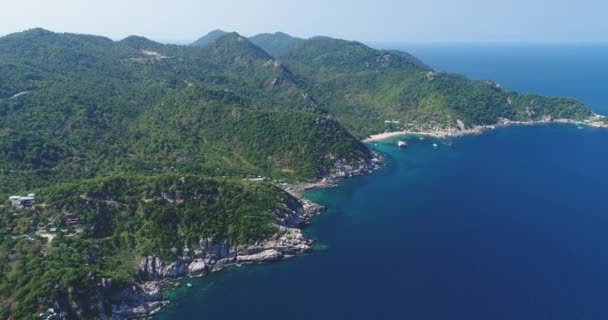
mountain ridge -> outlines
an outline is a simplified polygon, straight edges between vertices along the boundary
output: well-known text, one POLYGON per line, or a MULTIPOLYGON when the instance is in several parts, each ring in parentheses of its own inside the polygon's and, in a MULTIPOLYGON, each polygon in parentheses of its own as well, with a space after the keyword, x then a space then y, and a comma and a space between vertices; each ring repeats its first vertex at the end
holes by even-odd
POLYGON ((216 29, 211 31, 210 32, 191 43, 190 45, 197 46, 205 46, 214 42, 221 37, 229 33, 220 29, 216 29))
POLYGON ((459 75, 436 71, 409 53, 397 50, 378 50, 356 41, 350 41, 323 36, 306 39, 295 38, 281 32, 256 35, 249 39, 267 52, 271 52, 292 73, 298 76, 301 84, 320 108, 334 116, 359 138, 386 131, 435 131, 458 130, 462 127, 490 126, 507 121, 539 121, 546 118, 570 118, 581 120, 590 118, 593 114, 581 103, 573 99, 561 98, 549 98, 531 94, 519 94, 501 87, 493 81, 473 81, 459 75), (333 92, 326 88, 335 88, 333 92), (275 50, 281 50, 278 55, 275 50))
POLYGON ((260 47, 266 51, 273 56, 279 58, 287 53, 305 41, 305 39, 294 37, 288 34, 281 32, 276 32, 274 33, 265 33, 256 35, 249 38, 252 42, 260 47))

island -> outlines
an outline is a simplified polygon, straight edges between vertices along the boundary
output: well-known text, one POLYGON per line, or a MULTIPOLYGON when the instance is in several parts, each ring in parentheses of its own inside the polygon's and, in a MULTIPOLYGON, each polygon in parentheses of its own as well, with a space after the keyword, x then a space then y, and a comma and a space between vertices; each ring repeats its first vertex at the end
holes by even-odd
POLYGON ((436 71, 406 52, 374 49, 358 42, 324 37, 301 39, 280 32, 249 37, 216 30, 189 45, 164 45, 136 35, 117 41, 98 36, 33 29, 0 37, 0 205, 0 318, 127 319, 151 315, 168 302, 161 290, 181 277, 203 275, 223 269, 227 265, 278 261, 310 250, 313 242, 302 235, 301 228, 323 208, 301 197, 304 189, 332 186, 340 179, 367 174, 381 166, 382 158, 366 145, 370 141, 410 133, 444 137, 472 134, 503 125, 569 122, 605 127, 608 121, 576 100, 515 93, 490 80, 473 81, 459 75, 436 71))

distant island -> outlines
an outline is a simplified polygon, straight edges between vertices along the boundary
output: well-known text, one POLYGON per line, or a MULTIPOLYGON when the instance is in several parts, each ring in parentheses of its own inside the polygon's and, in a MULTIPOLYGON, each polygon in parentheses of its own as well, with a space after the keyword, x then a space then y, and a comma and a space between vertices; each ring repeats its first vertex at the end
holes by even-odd
POLYGON ((312 243, 299 229, 323 208, 300 197, 303 189, 332 185, 340 179, 370 173, 381 165, 381 158, 363 142, 408 133, 427 134, 440 137, 477 133, 500 125, 569 122, 606 127, 608 121, 576 100, 512 92, 492 81, 473 81, 459 75, 437 72, 407 52, 373 49, 361 43, 325 37, 301 39, 283 33, 263 34, 248 38, 217 29, 187 46, 161 44, 135 35, 116 42, 100 36, 51 32, 40 28, 0 37, 0 197, 0 283, 0 318, 121 319, 148 316, 167 303, 161 288, 174 285, 175 278, 211 273, 228 265, 277 261, 312 249, 312 243))

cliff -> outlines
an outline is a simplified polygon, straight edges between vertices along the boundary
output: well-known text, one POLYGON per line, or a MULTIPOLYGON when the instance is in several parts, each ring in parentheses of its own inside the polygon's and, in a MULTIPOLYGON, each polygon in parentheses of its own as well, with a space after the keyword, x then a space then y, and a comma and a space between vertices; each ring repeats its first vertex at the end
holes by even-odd
POLYGON ((281 226, 278 233, 270 239, 253 245, 241 246, 235 246, 226 241, 215 241, 209 237, 200 239, 197 249, 192 255, 181 257, 170 263, 165 263, 160 257, 154 256, 143 257, 139 265, 139 276, 145 281, 140 284, 135 284, 114 294, 102 297, 103 304, 112 306, 110 315, 102 309, 98 315, 103 319, 117 319, 134 318, 151 315, 169 302, 161 293, 162 288, 172 280, 188 276, 202 276, 212 272, 217 272, 232 264, 248 264, 274 262, 301 253, 309 251, 312 247, 313 242, 303 236, 300 229, 281 226))

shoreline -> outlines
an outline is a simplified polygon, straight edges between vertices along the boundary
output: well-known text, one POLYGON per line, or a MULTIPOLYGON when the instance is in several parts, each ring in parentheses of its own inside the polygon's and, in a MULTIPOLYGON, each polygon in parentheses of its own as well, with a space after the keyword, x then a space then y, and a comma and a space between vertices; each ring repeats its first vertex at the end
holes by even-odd
POLYGON ((455 128, 418 131, 407 130, 387 132, 371 135, 361 141, 367 143, 381 141, 401 136, 413 135, 433 137, 433 138, 442 139, 465 136, 467 135, 480 134, 486 131, 501 128, 520 125, 525 126, 548 124, 556 123, 561 124, 573 124, 597 128, 608 128, 608 124, 600 121, 606 117, 595 114, 590 118, 585 120, 559 119, 549 119, 529 121, 515 121, 503 120, 503 121, 493 125, 486 125, 476 126, 462 130, 455 128))
POLYGON ((305 198, 302 193, 307 190, 334 187, 342 179, 369 174, 381 167, 382 162, 378 153, 372 152, 370 158, 351 165, 342 160, 335 163, 333 172, 313 182, 304 182, 282 189, 294 197, 297 203, 290 203, 289 214, 278 217, 281 221, 275 223, 279 229, 278 233, 260 243, 242 246, 235 246, 225 241, 219 242, 209 238, 200 239, 201 250, 196 250, 193 255, 176 258, 178 259, 168 265, 157 256, 142 257, 138 274, 145 280, 134 284, 113 296, 122 303, 112 305, 112 313, 110 317, 100 312, 100 319, 130 319, 151 317, 171 303, 171 299, 165 295, 166 291, 178 287, 181 279, 202 277, 210 273, 222 271, 227 266, 278 262, 311 251, 314 245, 314 241, 304 236, 302 232, 311 219, 327 208, 305 198))
POLYGON ((372 151, 370 158, 353 165, 349 165, 343 161, 338 161, 334 167, 335 171, 315 181, 296 184, 283 189, 284 190, 301 201, 309 201, 303 197, 302 193, 308 190, 329 188, 337 186, 340 181, 348 178, 370 174, 381 167, 382 163, 382 157, 376 152, 372 151))
MULTIPOLYGON (((256 245, 251 245, 241 249, 233 248, 227 243, 214 243, 213 246, 224 246, 225 253, 208 260, 202 261, 205 256, 182 257, 172 264, 166 265, 156 257, 143 257, 147 261, 140 266, 140 270, 148 274, 153 275, 153 279, 135 284, 134 288, 138 289, 126 294, 127 299, 136 303, 116 308, 111 315, 124 319, 150 317, 160 311, 172 301, 162 293, 166 290, 175 288, 180 279, 198 277, 223 270, 226 266, 246 264, 258 264, 276 262, 310 251, 313 245, 312 241, 302 235, 302 231, 312 218, 327 208, 305 198, 303 193, 309 190, 336 187, 340 181, 348 178, 370 174, 381 167, 383 158, 377 153, 372 151, 371 158, 349 166, 345 161, 337 161, 333 172, 313 182, 306 182, 288 186, 282 189, 296 199, 302 209, 298 223, 284 226, 283 235, 288 234, 287 238, 277 234, 273 238, 256 245), (295 236, 297 240, 289 246, 277 245, 295 236), (155 263, 148 263, 148 259, 153 259, 155 263), (202 270, 200 264, 207 266, 202 270)), ((409 135, 429 136, 439 139, 444 139, 482 133, 488 130, 519 125, 535 125, 557 123, 583 125, 593 127, 608 128, 608 124, 600 121, 604 116, 595 115, 594 117, 585 121, 581 121, 566 119, 556 119, 536 121, 504 121, 495 125, 477 126, 460 130, 455 128, 436 130, 419 131, 403 130, 372 135, 361 141, 367 143, 384 140, 400 136, 409 135)))
MULTIPOLYGON (((263 244, 274 241, 271 239, 264 242, 259 246, 252 246, 257 253, 249 255, 250 259, 243 261, 237 258, 239 253, 232 253, 227 256, 219 257, 219 265, 207 264, 211 268, 204 270, 192 270, 188 264, 185 273, 179 276, 167 275, 136 284, 142 290, 138 293, 133 292, 132 297, 145 297, 145 299, 139 300, 136 306, 131 305, 127 310, 116 310, 115 316, 129 318, 138 318, 149 317, 159 312, 172 301, 162 293, 166 290, 174 288, 181 279, 187 278, 200 277, 223 270, 226 266, 246 264, 258 264, 276 262, 310 251, 313 245, 313 241, 303 236, 301 232, 314 216, 318 215, 327 208, 305 198, 303 193, 310 190, 336 187, 340 181, 356 176, 360 176, 370 174, 381 167, 383 158, 377 153, 373 151, 370 159, 351 165, 338 161, 335 166, 333 172, 315 181, 301 183, 284 187, 283 190, 296 198, 304 212, 301 221, 295 225, 286 228, 297 234, 298 242, 300 250, 290 250, 289 254, 274 255, 275 249, 263 244), (261 254, 260 249, 265 252, 273 251, 273 255, 261 254)), ((372 135, 361 142, 368 143, 406 135, 413 135, 426 136, 441 139, 477 134, 481 134, 486 131, 504 127, 523 125, 536 125, 556 123, 566 124, 568 123, 593 127, 608 128, 608 124, 596 120, 603 120, 603 116, 595 115, 592 119, 581 121, 566 119, 557 119, 534 121, 505 121, 494 125, 476 126, 462 130, 455 128, 437 130, 417 131, 408 130, 388 132, 372 135)), ((198 257, 188 261, 187 256, 182 262, 195 265, 201 261, 198 257)), ((163 267, 166 271, 171 270, 171 265, 163 267)), ((154 257, 144 257, 149 259, 154 257)))

